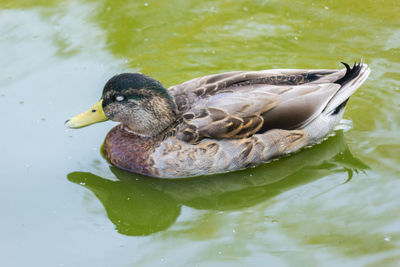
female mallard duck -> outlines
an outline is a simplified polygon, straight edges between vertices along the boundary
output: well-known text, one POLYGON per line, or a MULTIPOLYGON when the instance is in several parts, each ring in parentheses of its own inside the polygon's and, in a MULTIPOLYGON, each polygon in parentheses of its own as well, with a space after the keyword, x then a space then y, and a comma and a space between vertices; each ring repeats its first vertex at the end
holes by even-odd
POLYGON ((258 165, 272 159, 295 151, 321 140, 330 133, 341 118, 348 99, 358 89, 371 72, 366 64, 359 63, 341 70, 289 70, 239 71, 201 77, 167 89, 159 82, 145 75, 128 73, 113 76, 105 85, 101 100, 90 109, 66 122, 67 127, 78 128, 109 119, 122 123, 110 131, 106 137, 103 148, 106 159, 119 168, 149 176, 169 178, 179 178, 231 171, 258 165))

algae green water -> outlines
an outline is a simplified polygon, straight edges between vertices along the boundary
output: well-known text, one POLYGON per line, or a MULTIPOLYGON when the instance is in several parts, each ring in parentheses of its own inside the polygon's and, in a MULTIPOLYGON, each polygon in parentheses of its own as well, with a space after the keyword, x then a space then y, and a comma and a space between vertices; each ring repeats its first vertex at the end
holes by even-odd
POLYGON ((226 1, 140 1, 76 0, 70 1, 0 0, 0 213, 0 244, 1 266, 339 266, 400 266, 400 37, 399 1, 226 1), (346 128, 318 145, 253 169, 227 174, 177 181, 153 179, 129 173, 110 166, 99 152, 106 133, 116 123, 107 122, 78 130, 67 130, 63 124, 65 120, 89 107, 99 99, 104 84, 112 75, 122 72, 142 72, 157 79, 168 86, 199 76, 233 70, 257 70, 275 68, 341 68, 339 61, 354 62, 363 57, 373 70, 369 78, 350 100, 345 114, 346 128))

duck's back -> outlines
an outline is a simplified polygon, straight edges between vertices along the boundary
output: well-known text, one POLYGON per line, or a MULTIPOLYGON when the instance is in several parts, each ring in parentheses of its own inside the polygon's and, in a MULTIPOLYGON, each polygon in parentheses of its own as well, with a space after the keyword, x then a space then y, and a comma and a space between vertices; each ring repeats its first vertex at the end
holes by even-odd
POLYGON ((329 106, 334 98, 337 106, 345 102, 348 98, 361 84, 369 73, 366 64, 358 64, 351 68, 346 65, 346 69, 338 70, 273 70, 241 72, 233 72, 207 76, 195 79, 169 89, 174 98, 181 116, 181 122, 177 129, 177 138, 190 143, 195 143, 204 138, 220 139, 225 138, 245 138, 256 134, 260 134, 272 129, 279 129, 290 130, 303 128, 315 119, 329 106))

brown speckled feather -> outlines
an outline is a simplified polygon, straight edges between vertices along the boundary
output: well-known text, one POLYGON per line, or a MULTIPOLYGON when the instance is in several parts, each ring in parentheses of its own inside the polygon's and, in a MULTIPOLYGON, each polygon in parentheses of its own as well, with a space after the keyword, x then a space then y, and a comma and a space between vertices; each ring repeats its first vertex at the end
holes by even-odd
POLYGON ((232 171, 258 165, 272 159, 298 150, 306 146, 320 141, 332 132, 342 117, 347 100, 361 85, 371 72, 366 64, 361 63, 350 68, 339 70, 274 70, 255 72, 234 72, 208 76, 195 79, 169 89, 169 93, 173 97, 178 109, 178 117, 174 124, 157 137, 141 137, 126 131, 124 127, 118 125, 107 135, 104 145, 104 153, 113 164, 124 169, 145 175, 168 178, 176 178, 232 171))
POLYGON ((248 138, 240 139, 224 139, 218 140, 204 139, 195 145, 184 142, 175 137, 169 138, 160 144, 153 154, 155 161, 154 168, 164 177, 185 177, 220 172, 221 170, 228 171, 235 170, 257 165, 261 162, 267 161, 274 157, 295 151, 304 146, 310 142, 310 137, 305 131, 297 130, 290 131, 282 130, 271 130, 264 134, 256 134, 248 138))
POLYGON ((181 124, 177 127, 178 131, 177 135, 180 139, 190 143, 195 143, 204 138, 243 138, 272 129, 294 129, 306 124, 318 115, 340 88, 340 84, 332 83, 344 75, 345 70, 270 70, 266 71, 233 72, 202 77, 168 89, 174 97, 183 119, 181 124))

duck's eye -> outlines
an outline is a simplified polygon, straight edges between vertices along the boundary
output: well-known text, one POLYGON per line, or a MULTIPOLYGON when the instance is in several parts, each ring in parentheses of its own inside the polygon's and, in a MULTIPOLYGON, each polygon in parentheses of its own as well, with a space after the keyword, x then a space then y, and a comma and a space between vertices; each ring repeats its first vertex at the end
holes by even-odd
POLYGON ((120 102, 124 100, 126 98, 123 96, 119 95, 118 94, 115 98, 116 101, 120 102))

